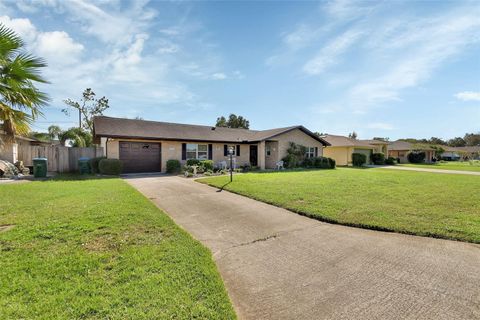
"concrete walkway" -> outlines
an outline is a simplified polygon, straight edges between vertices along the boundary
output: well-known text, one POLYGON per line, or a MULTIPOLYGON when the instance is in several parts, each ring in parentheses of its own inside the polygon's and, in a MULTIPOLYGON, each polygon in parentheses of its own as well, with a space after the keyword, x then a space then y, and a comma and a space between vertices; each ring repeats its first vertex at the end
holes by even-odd
POLYGON ((480 245, 366 230, 319 222, 251 199, 209 187, 185 178, 166 177, 134 177, 126 180, 163 209, 180 225, 212 251, 215 260, 240 319, 476 319, 480 319, 480 245))
POLYGON ((424 168, 411 167, 397 166, 370 166, 373 168, 389 169, 398 170, 412 171, 423 172, 437 173, 446 174, 454 174, 471 175, 475 175, 480 176, 480 172, 469 171, 453 170, 436 169, 424 168))

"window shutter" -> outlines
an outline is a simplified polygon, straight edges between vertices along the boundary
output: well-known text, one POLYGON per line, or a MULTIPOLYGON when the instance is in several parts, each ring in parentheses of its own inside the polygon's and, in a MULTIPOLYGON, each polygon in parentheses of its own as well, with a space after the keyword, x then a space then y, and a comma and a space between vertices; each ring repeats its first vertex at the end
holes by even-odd
POLYGON ((186 160, 186 143, 182 143, 182 160, 186 160))
POLYGON ((240 156, 240 145, 236 145, 236 156, 240 156))
POLYGON ((228 156, 228 145, 224 145, 224 156, 228 156))
POLYGON ((315 147, 315 157, 318 157, 318 147, 315 147))
POLYGON ((212 144, 208 144, 208 159, 211 160, 213 159, 213 146, 212 144))

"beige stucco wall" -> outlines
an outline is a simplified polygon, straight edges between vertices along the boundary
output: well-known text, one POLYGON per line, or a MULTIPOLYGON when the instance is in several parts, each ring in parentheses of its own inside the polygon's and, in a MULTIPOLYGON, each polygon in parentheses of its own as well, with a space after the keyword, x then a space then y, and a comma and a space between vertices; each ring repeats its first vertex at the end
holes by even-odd
MULTIPOLYGON (((119 142, 122 141, 147 142, 154 143, 161 143, 162 156, 161 157, 161 164, 162 172, 166 171, 166 162, 171 159, 178 159, 182 164, 186 164, 186 160, 181 160, 182 156, 182 143, 209 144, 208 142, 202 143, 203 142, 180 141, 152 140, 130 139, 110 139, 106 144, 106 157, 113 159, 119 159, 119 142)), ((212 159, 216 165, 222 161, 229 161, 229 157, 224 155, 224 143, 212 143, 212 159)), ((233 158, 237 167, 244 165, 249 163, 249 144, 240 144, 240 156, 234 156, 233 158)), ((236 144, 226 144, 229 145, 233 145, 236 149, 236 144)))
POLYGON ((320 142, 306 134, 299 129, 296 129, 280 135, 271 139, 278 141, 278 161, 282 158, 287 155, 287 150, 291 141, 297 144, 302 145, 306 147, 318 147, 318 156, 323 156, 323 146, 320 142))
POLYGON ((351 165, 352 163, 352 158, 351 156, 353 152, 353 147, 337 147, 327 146, 323 151, 323 156, 331 158, 335 160, 337 166, 344 166, 351 165))
POLYGON ((278 161, 280 159, 278 155, 279 152, 278 147, 278 141, 270 141, 265 143, 265 167, 268 168, 275 168, 278 161), (267 150, 270 150, 270 155, 267 155, 267 150))

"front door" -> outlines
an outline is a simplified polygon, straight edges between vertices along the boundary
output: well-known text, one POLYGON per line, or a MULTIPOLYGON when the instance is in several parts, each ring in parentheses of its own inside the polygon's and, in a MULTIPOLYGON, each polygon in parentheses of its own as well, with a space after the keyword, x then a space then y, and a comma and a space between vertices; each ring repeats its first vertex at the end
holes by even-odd
POLYGON ((258 146, 256 145, 250 145, 250 165, 253 166, 257 166, 258 164, 258 146))

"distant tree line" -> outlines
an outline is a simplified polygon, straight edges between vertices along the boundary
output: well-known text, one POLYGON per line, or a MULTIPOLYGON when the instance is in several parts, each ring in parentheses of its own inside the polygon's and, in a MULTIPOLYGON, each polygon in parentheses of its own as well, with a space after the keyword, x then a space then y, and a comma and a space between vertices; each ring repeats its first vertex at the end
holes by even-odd
POLYGON ((432 137, 429 139, 416 139, 412 138, 400 139, 399 140, 408 142, 412 143, 427 144, 442 145, 454 147, 475 146, 480 146, 480 132, 475 133, 467 133, 462 137, 456 137, 448 140, 444 140, 440 138, 436 137, 432 137))

